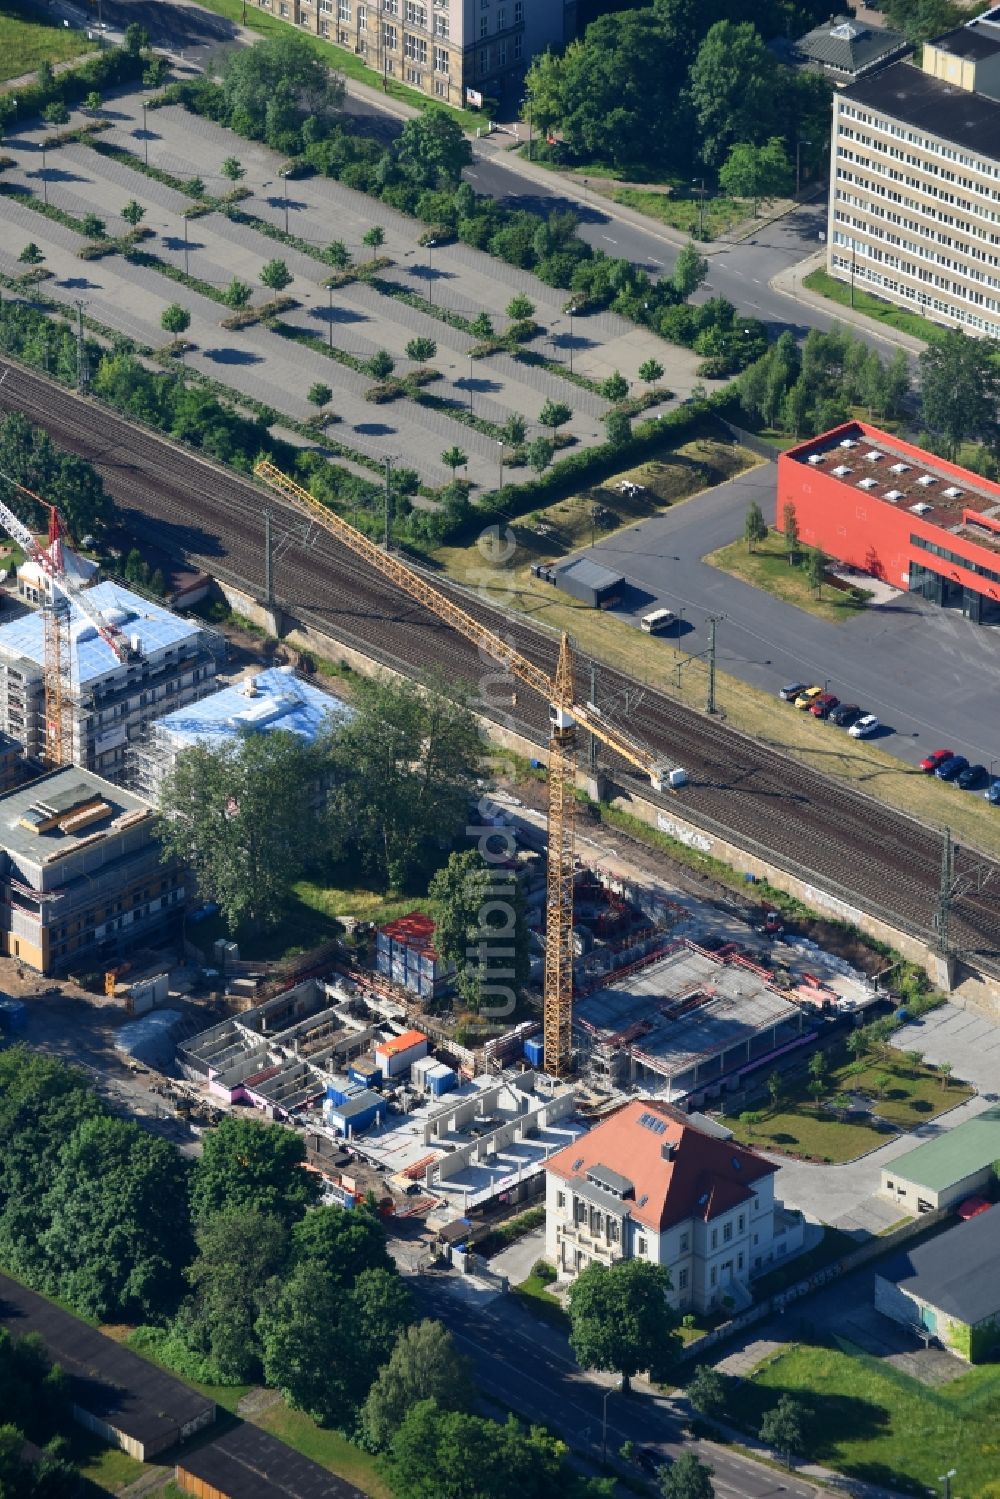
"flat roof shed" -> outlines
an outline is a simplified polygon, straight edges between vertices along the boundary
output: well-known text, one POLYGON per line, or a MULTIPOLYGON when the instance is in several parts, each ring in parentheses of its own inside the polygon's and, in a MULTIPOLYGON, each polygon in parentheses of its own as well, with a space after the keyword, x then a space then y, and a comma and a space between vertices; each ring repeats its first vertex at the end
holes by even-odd
POLYGON ((364 1499, 362 1492, 351 1484, 295 1451, 275 1437, 251 1423, 244 1422, 183 1457, 175 1468, 175 1480, 181 1489, 202 1499, 364 1499))
POLYGON ((556 581, 559 588, 595 608, 607 608, 619 602, 626 583, 623 576, 587 558, 581 558, 556 571, 556 581))
POLYGON ((951 1130, 947 1130, 887 1164, 881 1171, 881 1191, 912 1212, 951 1207, 989 1183, 994 1161, 1000 1159, 1000 1105, 994 1105, 951 1130))

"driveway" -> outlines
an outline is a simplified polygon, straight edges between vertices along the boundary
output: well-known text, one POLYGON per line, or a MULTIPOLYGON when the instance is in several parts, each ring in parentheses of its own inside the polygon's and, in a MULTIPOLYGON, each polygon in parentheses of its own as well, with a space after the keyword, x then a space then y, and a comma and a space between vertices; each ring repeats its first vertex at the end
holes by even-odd
MULTIPOLYGON (((645 598, 634 612, 618 611, 634 623, 653 607, 669 607, 682 616, 678 633, 659 638, 657 649, 697 653, 708 647, 707 617, 723 616, 717 628, 717 661, 722 670, 771 693, 786 681, 828 682, 838 696, 873 710, 891 731, 879 740, 881 747, 914 764, 931 749, 943 744, 986 764, 1000 755, 1000 654, 997 629, 978 626, 907 593, 840 623, 821 620, 703 562, 701 558, 741 536, 748 504, 757 502, 769 524, 775 517, 777 465, 767 462, 697 499, 615 534, 582 553, 621 573, 645 598)), ((775 702, 775 713, 792 711, 775 702)), ((830 728, 832 744, 840 732, 830 728)))

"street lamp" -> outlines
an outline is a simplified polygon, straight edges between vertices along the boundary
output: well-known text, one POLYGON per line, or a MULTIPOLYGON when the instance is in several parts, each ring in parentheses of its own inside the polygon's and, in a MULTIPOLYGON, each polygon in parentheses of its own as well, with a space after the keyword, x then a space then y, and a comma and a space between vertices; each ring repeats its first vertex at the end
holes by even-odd
POLYGON ((796 197, 799 197, 801 172, 800 161, 800 152, 803 145, 809 146, 813 143, 809 140, 802 139, 796 142, 796 197))
POLYGON ((533 159, 533 139, 532 116, 532 102, 529 96, 521 100, 522 107, 526 107, 526 115, 528 126, 528 157, 529 161, 533 159))
POLYGON ((469 394, 469 412, 472 413, 472 402, 473 398, 472 389, 472 381, 473 377, 472 368, 472 361, 473 357, 470 351, 468 356, 469 362, 469 374, 468 378, 469 394))
POLYGON ((569 372, 571 376, 573 372, 573 328, 574 308, 571 301, 568 308, 569 326, 570 330, 569 339, 569 372))
POLYGON ((287 170, 278 172, 283 183, 284 219, 284 230, 286 237, 289 232, 289 219, 288 221, 289 206, 287 188, 287 170))
POLYGON ((618 1392, 621 1388, 621 1384, 617 1384, 610 1387, 604 1392, 602 1402, 602 1461, 605 1465, 607 1461, 607 1404, 609 1396, 613 1393, 618 1392))
POLYGON ((433 304, 433 279, 432 256, 433 249, 436 245, 436 240, 432 238, 427 241, 428 259, 428 300, 431 305, 433 304))
POLYGON ((503 474, 504 454, 505 442, 502 438, 498 439, 499 451, 499 470, 500 476, 499 487, 502 491, 503 485, 503 474))
POLYGON ((42 156, 42 168, 43 198, 44 204, 48 206, 47 185, 46 145, 44 134, 41 146, 42 156))
POLYGON ((182 218, 184 231, 184 258, 185 276, 189 275, 189 266, 188 255, 189 251, 188 234, 188 220, 185 214, 182 218))
POLYGON ((700 184, 699 205, 699 239, 704 241, 704 218, 705 176, 698 179, 693 179, 693 185, 700 184))
POLYGON ((944 1499, 950 1499, 950 1481, 956 1474, 956 1469, 950 1469, 946 1474, 939 1476, 938 1481, 944 1485, 944 1499))
POLYGON ((142 98, 143 124, 144 152, 145 165, 148 169, 149 161, 149 139, 147 121, 147 112, 149 105, 149 100, 142 98))
POLYGON ((332 351, 333 345, 333 327, 332 304, 333 288, 331 284, 328 288, 328 325, 329 347, 332 351))

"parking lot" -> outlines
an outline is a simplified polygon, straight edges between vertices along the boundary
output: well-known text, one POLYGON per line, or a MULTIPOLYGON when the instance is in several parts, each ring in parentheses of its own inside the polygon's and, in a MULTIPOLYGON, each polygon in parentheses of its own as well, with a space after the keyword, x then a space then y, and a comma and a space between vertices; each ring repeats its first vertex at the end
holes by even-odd
MULTIPOLYGON (((900 594, 841 623, 823 620, 704 563, 701 558, 742 536, 747 506, 756 501, 769 524, 775 518, 776 466, 767 462, 700 497, 696 505, 684 504, 612 535, 581 553, 624 575, 640 605, 617 611, 637 627, 641 615, 664 606, 678 614, 678 623, 649 646, 664 652, 702 653, 708 644, 708 618, 717 616, 717 662, 721 669, 775 696, 775 716, 796 712, 776 699, 779 688, 790 681, 817 684, 879 716, 881 727, 870 741, 914 765, 935 748, 947 746, 1000 772, 1000 631, 972 624, 953 611, 939 609, 913 594, 900 594)), ((834 745, 846 731, 829 726, 834 745)), ((982 795, 952 788, 956 796, 982 795)))
MULTIPOLYGON (((430 387, 432 394, 499 425, 513 412, 526 418, 529 438, 543 431, 537 419, 546 400, 563 401, 574 412, 564 431, 584 446, 603 441, 606 400, 558 374, 520 363, 505 352, 472 362, 473 337, 360 281, 330 292, 320 284, 330 267, 218 212, 189 222, 182 216, 192 199, 82 144, 70 144, 46 153, 43 173, 40 127, 5 138, 4 150, 16 160, 3 179, 77 217, 92 211, 104 218, 111 235, 125 231, 120 209, 133 197, 147 210, 143 222, 155 235, 142 248, 222 291, 234 275, 256 287, 256 306, 269 299, 258 280, 263 264, 278 255, 295 278, 287 291, 300 305, 283 319, 360 360, 387 349, 402 375, 412 367, 404 348, 415 335, 433 338, 439 349, 431 363, 443 376, 430 387)), ((148 112, 145 130, 141 97, 129 94, 107 105, 112 127, 101 136, 181 178, 200 175, 210 193, 220 194, 231 185, 219 173, 224 158, 237 155, 252 195, 242 208, 320 247, 338 238, 356 259, 371 258, 363 235, 377 224, 387 236, 379 253, 394 261, 386 277, 468 318, 486 310, 500 332, 507 324, 504 308, 517 292, 530 296, 543 331, 531 345, 537 352, 598 381, 618 368, 638 388, 638 366, 654 354, 666 368, 664 383, 680 398, 694 385, 697 358, 608 312, 574 320, 572 331, 562 310, 566 293, 545 286, 526 273, 458 243, 429 251, 416 243, 422 225, 376 201, 323 177, 285 183, 277 174, 283 158, 175 106, 148 112)), ((372 457, 411 463, 432 484, 451 477, 440 453, 455 444, 470 456, 467 475, 479 487, 496 486, 502 453, 496 440, 443 412, 402 399, 377 407, 363 398, 373 379, 259 325, 229 333, 218 326, 229 309, 150 268, 132 265, 117 256, 89 262, 77 259, 82 236, 7 196, 0 200, 0 270, 16 276, 18 253, 30 239, 38 243, 55 278, 45 282, 46 292, 69 305, 82 298, 91 318, 156 348, 168 342, 159 322, 165 306, 177 301, 191 313, 189 365, 299 420, 312 413, 305 392, 317 380, 334 388, 332 437, 372 457)))

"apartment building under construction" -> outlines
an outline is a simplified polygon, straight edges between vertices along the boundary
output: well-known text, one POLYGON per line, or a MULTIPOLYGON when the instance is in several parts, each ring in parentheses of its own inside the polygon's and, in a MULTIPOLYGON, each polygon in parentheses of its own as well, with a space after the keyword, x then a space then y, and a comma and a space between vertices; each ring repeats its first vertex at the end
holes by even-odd
MULTIPOLYGON (((71 720, 71 762, 117 781, 125 774, 129 744, 142 735, 150 721, 211 693, 223 646, 216 634, 111 581, 86 590, 88 602, 127 635, 134 654, 123 663, 89 620, 71 603, 68 631, 64 707, 71 720)), ((40 757, 44 748, 44 634, 41 613, 30 612, 0 628, 0 729, 21 744, 27 757, 40 757)))

